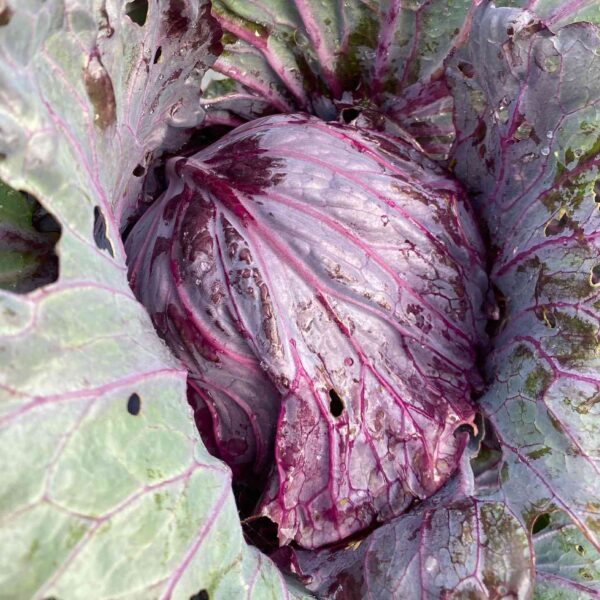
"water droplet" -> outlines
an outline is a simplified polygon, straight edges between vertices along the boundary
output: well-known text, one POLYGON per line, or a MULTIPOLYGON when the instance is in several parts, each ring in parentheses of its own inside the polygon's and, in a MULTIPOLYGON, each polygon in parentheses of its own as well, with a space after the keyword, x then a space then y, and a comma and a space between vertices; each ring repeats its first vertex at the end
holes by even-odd
POLYGON ((501 100, 497 108, 494 112, 494 115, 497 120, 503 123, 507 122, 509 117, 509 113, 508 108, 511 102, 509 97, 505 95, 501 100))
POLYGON ((386 226, 389 222, 389 218, 388 216, 384 214, 385 215, 381 215, 381 220, 384 226, 386 226))
POLYGON ((507 122, 509 117, 508 108, 507 106, 500 105, 494 113, 494 116, 497 121, 502 123, 506 123, 507 122))
POLYGON ((438 566, 438 562, 436 558, 432 556, 429 556, 425 561, 425 570, 430 573, 434 571, 437 567, 438 566))
POLYGON ((546 137, 549 139, 552 139, 554 135, 553 131, 552 130, 548 130, 546 133, 546 137))
POLYGON ((578 148, 574 150, 573 153, 576 159, 581 157, 583 153, 583 149, 582 148, 578 148))
POLYGON ((550 148, 548 147, 543 147, 540 151, 540 153, 544 156, 548 156, 550 152, 550 148))
POLYGON ((537 157, 538 156, 534 153, 528 153, 524 155, 523 155, 522 159, 523 163, 528 163, 536 159, 537 157))
POLYGON ((347 366, 352 366, 354 362, 352 358, 351 357, 347 357, 344 361, 344 364, 347 366))

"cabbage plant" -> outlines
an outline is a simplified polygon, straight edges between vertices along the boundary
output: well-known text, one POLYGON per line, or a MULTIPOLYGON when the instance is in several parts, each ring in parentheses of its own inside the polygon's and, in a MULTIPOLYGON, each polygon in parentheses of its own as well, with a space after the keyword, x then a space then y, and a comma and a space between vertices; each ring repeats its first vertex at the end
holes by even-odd
POLYGON ((596 0, 531 2, 355 0, 148 0, 0 0, 0 461, 0 596, 13 599, 151 598, 203 600, 223 598, 586 599, 600 596, 599 332, 600 302, 600 15, 596 0))

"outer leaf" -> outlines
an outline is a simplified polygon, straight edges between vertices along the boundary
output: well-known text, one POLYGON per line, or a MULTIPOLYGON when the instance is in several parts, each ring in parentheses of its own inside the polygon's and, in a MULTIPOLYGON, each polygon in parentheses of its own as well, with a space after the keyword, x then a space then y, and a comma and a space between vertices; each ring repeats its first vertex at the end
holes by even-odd
POLYGON ((545 25, 554 31, 565 25, 572 23, 585 21, 600 24, 600 11, 596 0, 507 0, 509 1, 502 0, 496 3, 499 6, 507 6, 520 7, 528 9, 543 19, 545 25))
POLYGON ((530 549, 526 533, 504 503, 483 501, 465 495, 466 487, 453 480, 440 494, 421 506, 381 527, 361 542, 351 542, 346 548, 316 552, 295 551, 292 556, 293 570, 306 577, 308 587, 320 597, 344 600, 390 600, 398 598, 433 600, 444 598, 471 598, 481 600, 493 598, 529 599, 532 590, 533 574, 530 549))
POLYGON ((535 600, 581 600, 600 597, 600 554, 565 514, 559 512, 549 515, 550 521, 549 526, 534 536, 534 546, 536 558, 536 587, 535 600))
POLYGON ((469 209, 452 179, 408 145, 346 125, 326 123, 306 115, 269 117, 244 126, 188 159, 171 159, 169 191, 138 222, 128 238, 132 285, 150 312, 159 331, 189 368, 201 428, 214 436, 215 451, 252 479, 270 467, 275 443, 275 464, 261 510, 279 524, 280 541, 294 540, 307 547, 318 547, 403 512, 415 498, 424 498, 438 490, 453 472, 463 449, 453 435, 458 425, 473 421, 472 392, 477 389, 476 350, 484 335, 483 305, 487 287, 480 240, 469 209))
MULTIPOLYGON (((165 120, 177 121, 188 97, 197 93, 196 81, 210 61, 216 33, 205 4, 178 0, 150 2, 146 24, 142 29, 125 16, 123 2, 94 3, 74 0, 21 1, 2 6, 0 29, 0 176, 14 187, 34 194, 56 217, 64 230, 58 248, 61 275, 56 283, 24 296, 0 293, 0 595, 9 598, 188 598, 204 589, 214 598, 288 596, 284 582, 271 563, 244 544, 231 490, 229 470, 209 456, 199 440, 185 401, 185 375, 156 337, 147 315, 128 288, 116 214, 129 210, 138 185, 129 178, 134 167, 173 135, 165 120), (162 48, 162 59, 156 60, 158 43, 162 48)), ((199 110, 191 106, 190 122, 195 122, 199 110)))
POLYGON ((324 118, 333 118, 342 105, 356 103, 373 104, 383 109, 419 140, 431 154, 444 155, 452 141, 451 98, 441 77, 444 59, 465 32, 471 0, 445 0, 406 2, 398 0, 349 0, 341 2, 262 0, 247 2, 243 0, 217 0, 213 5, 213 12, 225 30, 225 50, 215 65, 215 69, 230 79, 209 85, 205 102, 211 122, 235 124, 271 112, 307 111, 324 118))
POLYGON ((510 507, 528 523, 540 512, 556 506, 568 513, 594 544, 600 546, 600 450, 598 326, 600 305, 598 267, 600 260, 598 199, 600 72, 600 35, 596 26, 581 23, 567 26, 554 35, 529 13, 512 9, 498 9, 486 4, 475 14, 469 43, 454 57, 449 72, 455 97, 458 141, 452 155, 457 175, 470 189, 496 248, 491 278, 505 299, 506 309, 486 368, 492 384, 480 403, 496 429, 504 454, 500 490, 510 507))

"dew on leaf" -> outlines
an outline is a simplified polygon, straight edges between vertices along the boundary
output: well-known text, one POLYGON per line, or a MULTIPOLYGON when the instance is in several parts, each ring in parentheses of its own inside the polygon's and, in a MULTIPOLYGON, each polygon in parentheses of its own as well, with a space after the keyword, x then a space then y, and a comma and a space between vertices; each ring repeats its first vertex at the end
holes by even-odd
POLYGON ((425 561, 425 570, 430 573, 434 571, 438 566, 438 562, 436 558, 432 556, 429 556, 425 561))

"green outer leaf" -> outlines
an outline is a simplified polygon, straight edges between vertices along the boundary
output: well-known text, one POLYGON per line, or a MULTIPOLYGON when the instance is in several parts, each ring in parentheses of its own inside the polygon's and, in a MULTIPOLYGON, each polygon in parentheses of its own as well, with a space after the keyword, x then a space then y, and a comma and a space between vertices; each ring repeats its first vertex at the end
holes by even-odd
POLYGON ((430 154, 438 157, 445 156, 453 137, 451 97, 441 78, 444 60, 466 32, 472 0, 418 0, 407 2, 396 0, 353 0, 324 2, 317 0, 297 0, 286 2, 279 0, 214 0, 213 12, 225 31, 224 39, 225 50, 215 64, 215 70, 231 79, 230 88, 223 93, 223 82, 208 82, 206 105, 209 122, 233 124, 273 112, 306 111, 325 119, 337 117, 336 103, 373 105, 381 109, 414 136, 430 154))
MULTIPOLYGON (((182 80, 172 81, 168 92, 147 74, 143 57, 155 55, 151 40, 160 38, 169 2, 152 2, 144 29, 125 18, 121 2, 107 2, 104 14, 87 1, 22 0, 12 8, 10 22, 0 28, 0 177, 15 188, 30 191, 56 218, 64 229, 58 247, 60 274, 58 282, 21 297, 0 291, 0 597, 10 599, 56 597, 62 600, 116 598, 188 598, 204 588, 214 598, 290 598, 284 579, 270 561, 245 545, 230 485, 230 471, 207 453, 197 434, 185 397, 185 375, 155 334, 147 315, 130 291, 114 213, 125 213, 138 184, 129 185, 131 167, 174 138, 159 122, 153 131, 153 113, 182 106, 182 80), (94 206, 99 206, 106 222, 112 254, 97 247, 93 235, 94 206), (127 411, 132 393, 140 397, 139 415, 127 411), (117 107, 111 105, 107 76, 111 80, 117 107)), ((214 38, 205 20, 194 44, 186 45, 192 26, 177 40, 184 54, 194 51, 207 63, 214 38)), ((183 80, 201 66, 199 60, 173 57, 166 69, 181 67, 183 80)), ((163 40, 162 53, 169 59, 175 49, 163 40)), ((172 3, 190 16, 192 4, 172 3)))
POLYGON ((560 511, 549 515, 550 525, 534 536, 537 574, 535 600, 583 600, 600 596, 600 554, 565 514, 560 511))

